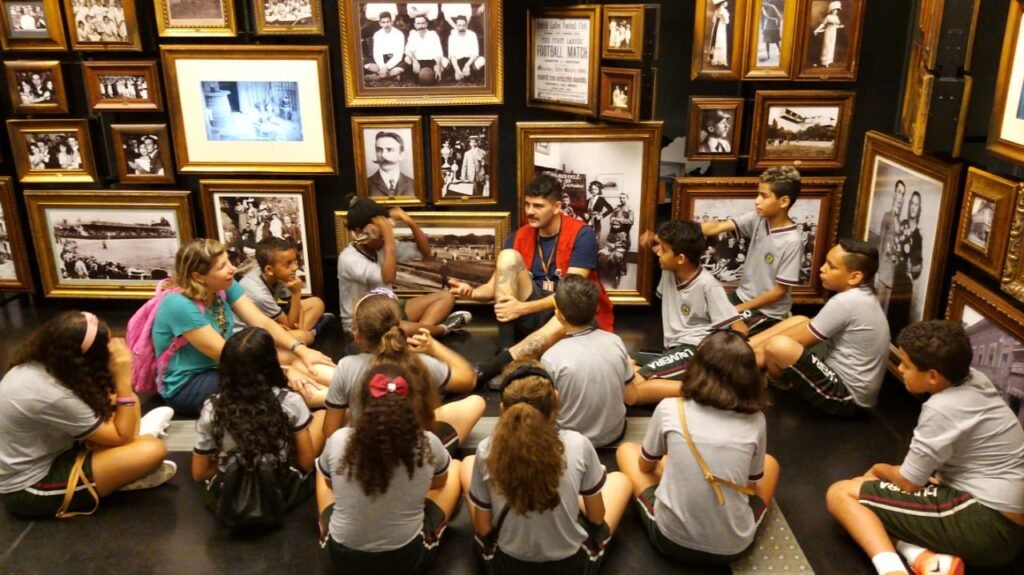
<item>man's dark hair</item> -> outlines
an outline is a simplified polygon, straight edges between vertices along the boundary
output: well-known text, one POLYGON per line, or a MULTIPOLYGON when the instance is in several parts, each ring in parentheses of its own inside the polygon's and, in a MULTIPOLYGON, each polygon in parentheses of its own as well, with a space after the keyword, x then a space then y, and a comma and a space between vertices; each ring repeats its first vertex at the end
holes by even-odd
POLYGON ((375 143, 381 139, 386 138, 390 138, 395 140, 399 145, 401 151, 404 151, 404 140, 401 135, 395 132, 389 131, 381 131, 376 134, 375 139, 375 143))
POLYGON ((851 238, 842 238, 839 242, 840 247, 845 251, 844 264, 848 271, 861 271, 863 278, 860 285, 874 287, 874 278, 879 266, 879 256, 878 249, 865 241, 851 238))
POLYGON ((347 213, 346 228, 350 230, 361 229, 370 223, 374 217, 380 216, 385 217, 389 217, 389 209, 368 198, 359 198, 355 194, 351 194, 343 200, 343 206, 347 203, 349 207, 347 213))
POLYGON ((560 201, 563 189, 561 184, 558 179, 550 175, 545 174, 536 177, 527 185, 524 193, 526 197, 541 197, 549 201, 560 201))
POLYGON ((290 241, 275 237, 271 237, 262 240, 256 244, 255 257, 261 271, 268 265, 272 265, 277 253, 295 249, 296 246, 290 241))
POLYGON ((388 11, 385 10, 378 13, 378 21, 385 18, 391 20, 393 19, 392 14, 388 11))
POLYGON ((599 290, 593 281, 575 274, 569 274, 560 281, 555 294, 555 301, 557 308, 565 318, 568 323, 574 326, 585 326, 590 324, 594 319, 598 305, 599 290))
POLYGON ((698 223, 685 220, 672 220, 663 223, 659 226, 656 233, 660 242, 670 248, 675 255, 684 255, 691 264, 698 265, 701 257, 706 249, 706 239, 698 223))
POLYGON ((919 371, 935 370, 952 384, 958 384, 968 376, 973 357, 973 352, 970 340, 961 324, 957 322, 946 320, 929 320, 909 325, 900 332, 896 342, 897 346, 903 350, 919 371))
POLYGON ((466 16, 459 14, 461 15, 457 15, 454 19, 455 23, 461 20, 468 23, 468 20, 466 16))
POLYGON ((790 209, 799 196, 801 185, 801 176, 799 172, 795 167, 789 166, 778 166, 767 169, 759 178, 760 182, 768 184, 770 190, 777 198, 788 197, 790 200, 789 205, 790 209))

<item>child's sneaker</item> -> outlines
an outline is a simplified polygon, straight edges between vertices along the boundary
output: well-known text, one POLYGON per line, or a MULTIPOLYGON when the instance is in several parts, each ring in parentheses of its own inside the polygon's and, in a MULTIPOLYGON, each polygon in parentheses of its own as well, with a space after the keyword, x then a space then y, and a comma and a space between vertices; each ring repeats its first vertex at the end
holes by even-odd
POLYGON ((120 491, 130 491, 154 488, 163 484, 173 478, 177 470, 177 466, 174 461, 164 460, 158 468, 146 475, 120 488, 120 491))
POLYGON ((153 408, 140 419, 139 428, 139 435, 151 435, 158 438, 162 438, 166 436, 166 431, 174 415, 174 411, 171 407, 165 406, 153 408))
POLYGON ((317 322, 314 326, 312 330, 315 338, 319 337, 324 331, 326 329, 337 320, 337 316, 327 311, 317 322))
POLYGON ((964 563, 959 557, 947 554, 938 554, 930 550, 926 550, 918 556, 911 566, 912 572, 916 575, 963 575, 964 571, 964 563))
POLYGON ((461 310, 450 313, 440 326, 446 329, 445 334, 460 333, 464 327, 470 323, 472 319, 472 314, 468 311, 461 310))

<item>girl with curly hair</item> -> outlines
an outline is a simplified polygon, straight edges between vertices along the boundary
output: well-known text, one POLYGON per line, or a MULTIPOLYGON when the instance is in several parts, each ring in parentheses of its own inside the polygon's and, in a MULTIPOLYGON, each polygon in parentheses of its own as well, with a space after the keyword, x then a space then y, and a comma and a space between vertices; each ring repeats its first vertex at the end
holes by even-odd
POLYGON ((42 517, 95 510, 99 499, 116 491, 149 488, 162 484, 175 475, 175 463, 163 460, 167 449, 156 436, 161 433, 174 413, 165 407, 140 419, 140 406, 131 384, 131 353, 122 339, 112 338, 107 324, 89 312, 67 311, 41 325, 15 352, 7 373, 0 382, 0 501, 13 514, 42 517), (63 505, 68 487, 75 493, 67 506, 63 505), (71 481, 78 468, 83 476, 80 483, 71 481))
POLYGON ((197 439, 192 456, 192 475, 195 480, 205 482, 205 495, 210 508, 217 509, 223 485, 223 473, 233 458, 246 468, 254 468, 262 458, 269 457, 276 463, 282 495, 289 508, 312 493, 312 470, 315 457, 323 445, 321 432, 324 410, 311 414, 301 394, 289 390, 287 378, 279 367, 272 336, 261 328, 248 327, 228 339, 221 353, 219 392, 207 398, 196 425, 197 439))
POLYGON ((776 459, 766 454, 765 397, 763 381, 752 349, 742 334, 728 329, 710 334, 697 348, 682 382, 681 397, 661 400, 654 411, 643 445, 623 443, 616 452, 618 466, 630 479, 644 526, 656 550, 679 562, 724 565, 749 552, 759 525, 772 501, 780 470, 776 459))
POLYGON ((438 393, 465 393, 473 390, 476 382, 476 372, 466 359, 436 340, 425 329, 408 339, 401 328, 402 312, 395 295, 388 290, 377 288, 356 302, 353 313, 353 337, 363 353, 343 357, 334 373, 325 401, 327 411, 323 436, 328 437, 338 429, 355 421, 360 412, 358 385, 369 368, 382 363, 396 364, 414 375, 414 382, 426 387, 415 395, 417 417, 425 430, 432 430, 453 455, 483 414, 486 404, 482 397, 474 395, 439 406, 438 393))
POLYGON ((353 425, 339 430, 330 436, 318 461, 317 500, 320 517, 321 546, 326 548, 337 573, 422 573, 430 566, 437 552, 439 541, 456 506, 461 492, 459 481, 460 462, 451 458, 438 437, 420 426, 417 402, 418 391, 428 386, 416 380, 423 375, 395 364, 379 363, 366 371, 361 377, 358 394, 362 406, 361 415, 353 425))
POLYGON ((624 512, 630 496, 630 483, 622 473, 606 474, 590 441, 578 432, 558 428, 556 422, 559 406, 558 395, 549 375, 537 361, 517 361, 506 368, 502 382, 501 415, 493 435, 479 443, 475 457, 468 457, 463 461, 461 482, 467 493, 468 508, 487 571, 492 574, 534 573, 540 567, 546 572, 597 573, 604 551, 624 512))

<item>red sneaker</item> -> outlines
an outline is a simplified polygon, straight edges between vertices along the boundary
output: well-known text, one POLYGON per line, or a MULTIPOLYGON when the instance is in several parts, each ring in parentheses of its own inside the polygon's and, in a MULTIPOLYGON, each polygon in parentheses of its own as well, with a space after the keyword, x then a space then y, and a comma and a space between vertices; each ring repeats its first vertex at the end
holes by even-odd
POLYGON ((961 558, 953 555, 945 554, 938 554, 930 550, 926 550, 920 554, 911 566, 912 572, 916 575, 963 575, 964 571, 964 564, 961 558))

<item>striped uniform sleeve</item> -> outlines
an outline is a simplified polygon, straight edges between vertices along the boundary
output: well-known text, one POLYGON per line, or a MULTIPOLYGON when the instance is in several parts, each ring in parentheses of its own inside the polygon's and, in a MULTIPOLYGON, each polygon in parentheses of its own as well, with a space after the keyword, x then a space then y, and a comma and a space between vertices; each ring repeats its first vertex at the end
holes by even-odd
POLYGON ((442 442, 437 436, 430 432, 425 432, 429 442, 433 454, 434 464, 434 468, 433 477, 437 478, 446 474, 449 469, 451 461, 451 457, 445 448, 442 442))
POLYGON ((742 237, 748 239, 752 237, 757 225, 763 220, 758 216, 756 211, 749 211, 735 218, 727 218, 734 223, 737 234, 742 237))
POLYGON ((597 452, 593 445, 587 438, 580 436, 580 443, 585 466, 580 485, 580 495, 587 497, 595 495, 601 491, 607 479, 607 474, 605 468, 600 462, 597 452))
POLYGON ((288 391, 282 403, 282 406, 288 418, 292 431, 296 433, 306 430, 312 423, 312 414, 301 395, 292 391, 288 391))
POLYGON ((719 329, 727 327, 740 320, 741 316, 733 304, 729 300, 724 288, 716 282, 706 284, 704 290, 712 329, 719 329))
POLYGON ((819 312, 808 325, 808 329, 819 341, 826 342, 832 337, 841 333, 845 330, 851 319, 851 311, 843 303, 841 297, 835 296, 828 300, 819 312))
POLYGON ((486 454, 481 454, 479 447, 478 454, 475 460, 472 472, 470 487, 468 495, 473 504, 480 509, 490 510, 492 507, 490 494, 485 475, 485 460, 486 454))
POLYGON ((751 463, 750 471, 748 477, 748 481, 759 481, 764 475, 764 465, 766 453, 766 424, 763 412, 758 419, 758 441, 751 463))
POLYGON ((349 405, 349 398, 352 385, 351 381, 353 378, 352 368, 342 359, 333 373, 325 400, 325 406, 334 409, 346 409, 349 405))
POLYGON ((663 428, 662 424, 667 406, 666 400, 658 404, 650 420, 645 438, 641 447, 641 457, 648 461, 658 461, 664 456, 667 449, 665 435, 666 431, 663 428))
POLYGON ((212 433, 213 419, 213 409, 211 400, 206 400, 201 410, 200 415, 196 422, 196 442, 194 446, 193 453, 200 455, 212 455, 218 452, 219 450, 212 433))
POLYGON ((781 253, 779 255, 779 262, 776 268, 776 275, 775 279, 776 283, 791 287, 800 286, 800 271, 803 253, 803 246, 798 232, 791 232, 797 234, 797 241, 790 241, 785 243, 781 253))
POLYGON ((451 380, 452 372, 451 368, 448 364, 437 359, 431 356, 422 356, 423 359, 432 379, 438 383, 438 390, 442 392, 446 389, 451 380))
POLYGON ((961 430, 953 419, 926 404, 923 407, 906 456, 899 469, 901 475, 910 482, 916 485, 925 485, 934 471, 938 469, 953 455, 954 447, 961 434, 961 430))
POLYGON ((616 336, 615 341, 617 350, 616 350, 621 359, 620 363, 621 375, 623 379, 623 385, 630 385, 635 379, 635 373, 632 367, 631 358, 621 339, 616 336))

